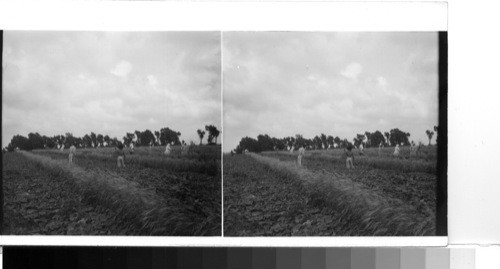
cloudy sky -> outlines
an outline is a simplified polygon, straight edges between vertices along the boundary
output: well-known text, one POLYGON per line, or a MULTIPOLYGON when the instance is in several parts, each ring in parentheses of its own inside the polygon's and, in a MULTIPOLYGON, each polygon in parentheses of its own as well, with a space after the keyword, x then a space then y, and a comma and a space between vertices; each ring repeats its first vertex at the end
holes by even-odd
POLYGON ((2 148, 8 144, 13 135, 19 134, 27 136, 29 132, 38 132, 43 135, 54 135, 69 132, 78 137, 91 132, 106 134, 120 139, 128 132, 149 129, 153 131, 165 127, 181 132, 181 139, 199 141, 196 130, 210 123, 221 129, 221 53, 219 32, 19 32, 5 31, 4 35, 3 62, 2 148))
POLYGON ((378 130, 382 132, 395 128, 411 133, 410 140, 428 142, 425 131, 438 124, 438 33, 352 33, 348 32, 330 33, 276 32, 227 32, 223 35, 224 151, 234 149, 244 135, 256 138, 260 133, 276 137, 294 136, 301 133, 307 139, 323 133, 351 140, 357 133, 372 132, 378 130))

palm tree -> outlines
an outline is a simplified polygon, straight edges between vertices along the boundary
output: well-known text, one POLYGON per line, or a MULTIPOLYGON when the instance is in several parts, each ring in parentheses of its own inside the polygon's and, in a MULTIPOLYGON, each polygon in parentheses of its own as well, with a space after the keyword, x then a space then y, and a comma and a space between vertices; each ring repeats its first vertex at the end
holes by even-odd
POLYGON ((438 143, 439 139, 438 126, 434 126, 434 131, 436 134, 436 145, 438 143))
POLYGON ((389 147, 390 145, 390 133, 388 132, 384 132, 384 134, 386 138, 386 143, 389 147))
POLYGON ((431 140, 434 134, 434 132, 429 130, 426 130, 426 133, 428 137, 429 141, 429 145, 431 145, 431 140))
POLYGON ((220 133, 220 131, 215 128, 213 135, 215 138, 215 144, 217 144, 217 139, 220 133))
POLYGON ((205 131, 203 131, 200 129, 198 129, 197 132, 200 138, 200 145, 202 145, 202 141, 205 134, 205 131))

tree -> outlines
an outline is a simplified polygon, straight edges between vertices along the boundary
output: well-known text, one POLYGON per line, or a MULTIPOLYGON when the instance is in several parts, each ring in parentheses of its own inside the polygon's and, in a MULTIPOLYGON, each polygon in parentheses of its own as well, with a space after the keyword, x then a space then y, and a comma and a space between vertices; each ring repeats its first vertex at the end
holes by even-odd
POLYGON ((266 134, 264 135, 258 135, 257 139, 259 146, 259 150, 262 151, 270 151, 274 150, 274 146, 273 139, 266 134))
POLYGON ((373 146, 377 146, 381 144, 379 143, 384 143, 384 135, 378 130, 371 134, 371 145, 373 146))
POLYGON ((156 139, 156 145, 160 145, 160 132, 158 131, 154 131, 154 132, 156 139))
POLYGON ((76 137, 74 141, 75 142, 75 146, 79 148, 81 148, 83 146, 83 142, 82 138, 78 137, 76 137))
POLYGON ((64 143, 65 147, 69 147, 74 144, 76 144, 76 138, 72 135, 73 134, 68 132, 68 133, 65 134, 65 136, 64 143))
POLYGON ((43 149, 44 147, 44 142, 42 136, 38 133, 29 133, 28 136, 28 138, 31 144, 31 149, 43 149))
POLYGON ((109 135, 105 135, 103 139, 106 143, 106 146, 110 147, 108 146, 110 146, 110 142, 111 138, 110 139, 109 135))
POLYGON ((286 149, 286 145, 284 141, 284 139, 280 139, 273 137, 272 139, 274 147, 274 149, 278 150, 282 150, 286 149))
POLYGON ((235 151, 236 151, 236 153, 240 154, 246 150, 250 151, 251 152, 260 152, 261 150, 259 144, 259 143, 256 139, 248 137, 245 137, 241 139, 241 140, 235 151))
POLYGON ((335 141, 333 136, 329 135, 327 138, 327 148, 333 148, 334 146, 335 141))
POLYGON ((431 145, 431 140, 434 134, 434 132, 429 130, 426 130, 426 134, 427 134, 429 140, 429 144, 427 145, 431 145))
POLYGON ((179 132, 177 132, 167 127, 160 129, 160 139, 161 145, 165 145, 173 142, 175 145, 179 145, 180 144, 179 137, 182 134, 179 132))
POLYGON ((387 146, 392 146, 390 142, 390 133, 388 132, 384 132, 384 134, 386 138, 386 139, 385 141, 387 146))
POLYGON ((296 134, 295 137, 295 147, 297 148, 309 146, 306 144, 308 144, 301 134, 296 134))
POLYGON ((11 140, 11 141, 7 147, 8 151, 13 151, 17 148, 21 149, 22 150, 32 150, 32 145, 29 139, 26 137, 19 135, 15 135, 11 140))
POLYGON ((295 141, 296 142, 294 137, 285 137, 284 139, 284 143, 285 143, 287 147, 291 147, 295 145, 295 141))
POLYGON ((334 142, 340 147, 341 147, 341 143, 342 141, 337 135, 334 139, 334 142))
POLYGON ((62 146, 65 142, 65 137, 61 135, 55 135, 53 139, 57 145, 58 146, 62 146))
POLYGON ((372 136, 373 134, 367 131, 365 131, 366 141, 365 145, 367 146, 365 147, 371 147, 373 145, 378 145, 376 144, 371 144, 373 143, 372 140, 372 136))
POLYGON ((91 132, 90 136, 92 144, 92 147, 97 147, 97 138, 95 133, 93 132, 91 132))
POLYGON ((208 136, 207 140, 209 144, 214 144, 213 142, 212 142, 215 137, 215 144, 217 143, 217 137, 219 136, 220 132, 214 125, 206 125, 205 128, 206 131, 208 131, 208 136))
POLYGON ((85 148, 89 148, 92 147, 92 141, 91 137, 87 134, 85 134, 83 138, 82 137, 83 143, 85 148))
POLYGON ((135 133, 136 141, 136 145, 140 145, 138 146, 142 145, 142 141, 140 140, 141 132, 137 130, 133 133, 135 133))
POLYGON ((328 146, 327 137, 326 135, 322 133, 320 136, 320 137, 322 144, 323 149, 326 149, 328 146))
POLYGON ((402 131, 397 128, 390 130, 390 139, 391 145, 401 144, 402 143, 407 146, 408 145, 410 145, 409 139, 408 138, 410 134, 411 133, 409 133, 402 131))
POLYGON ((112 147, 116 147, 120 142, 117 138, 118 137, 114 137, 114 138, 110 140, 110 143, 112 147))
POLYGON ((217 144, 217 139, 220 134, 221 131, 216 128, 215 127, 213 135, 215 139, 215 144, 217 144))
POLYGON ((364 143, 363 142, 365 135, 363 134, 356 134, 358 135, 354 138, 353 139, 354 145, 355 147, 359 147, 359 146, 364 143))
POLYGON ((198 135, 200 138, 200 145, 202 145, 202 141, 205 134, 205 131, 203 131, 200 129, 197 130, 198 135))
POLYGON ((97 144, 99 147, 103 147, 104 140, 104 136, 102 134, 98 134, 96 137, 97 144))
POLYGON ((439 132, 438 131, 439 127, 438 126, 434 126, 434 131, 436 134, 436 145, 438 143, 439 139, 439 132))
POLYGON ((128 147, 129 147, 132 142, 134 138, 134 133, 128 133, 127 131, 126 136, 123 137, 124 144, 128 147))
POLYGON ((148 129, 143 132, 141 132, 140 139, 144 146, 149 145, 151 144, 149 143, 154 143, 155 141, 155 137, 153 133, 149 130, 148 129))
MULTIPOLYGON (((319 137, 321 136, 316 136, 312 139, 311 143, 314 149, 321 149, 323 145, 323 142, 321 138, 319 137)), ((326 136, 325 139, 326 141, 326 136)))
POLYGON ((56 144, 55 143, 53 139, 49 137, 45 136, 42 136, 43 142, 44 144, 44 148, 54 148, 56 144))

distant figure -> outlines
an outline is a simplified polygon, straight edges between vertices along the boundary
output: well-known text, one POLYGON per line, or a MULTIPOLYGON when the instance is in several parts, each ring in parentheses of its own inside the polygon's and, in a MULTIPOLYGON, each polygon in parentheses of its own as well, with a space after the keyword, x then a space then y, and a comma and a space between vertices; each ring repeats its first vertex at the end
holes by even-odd
POLYGON ((305 154, 305 148, 302 146, 301 146, 298 151, 299 155, 298 156, 298 165, 301 166, 302 166, 302 159, 305 154))
POLYGON ((186 155, 187 153, 188 145, 184 142, 186 141, 182 140, 181 145, 181 155, 186 155))
POLYGON ((191 145, 187 145, 185 142, 184 147, 182 151, 182 154, 185 155, 189 155, 190 151, 191 145))
POLYGON ((166 148, 164 154, 166 155, 170 155, 171 151, 171 148, 170 143, 167 143, 166 148))
POLYGON ((117 166, 120 167, 125 167, 124 161, 125 157, 124 146, 122 143, 119 143, 117 146, 116 150, 115 148, 115 153, 117 156, 117 166))
POLYGON ((352 150, 353 146, 350 144, 348 145, 347 146, 347 151, 345 152, 346 158, 346 165, 347 169, 351 169, 352 167, 354 170, 353 160, 354 162, 354 153, 353 155, 352 150))
POLYGON ((65 146, 63 143, 60 148, 60 151, 63 151, 65 147, 65 146))
POLYGON ((134 154, 134 145, 132 141, 129 146, 130 148, 130 152, 128 153, 133 154, 134 154))
POLYGON ((410 146, 410 152, 409 154, 410 158, 415 155, 416 147, 416 146, 414 142, 415 141, 411 141, 410 146))
POLYGON ((76 148, 74 144, 72 144, 69 149, 69 163, 73 163, 73 158, 76 152, 76 148))
POLYGON ((360 144, 359 149, 359 153, 360 155, 364 155, 364 149, 363 144, 360 144))
POLYGON ((378 156, 381 156, 381 150, 383 147, 383 142, 380 142, 379 146, 378 147, 378 156))
POLYGON ((394 157, 398 157, 400 153, 400 151, 399 144, 396 144, 395 149, 393 155, 394 157))
POLYGON ((149 155, 151 155, 152 151, 153 144, 152 140, 149 145, 149 155))

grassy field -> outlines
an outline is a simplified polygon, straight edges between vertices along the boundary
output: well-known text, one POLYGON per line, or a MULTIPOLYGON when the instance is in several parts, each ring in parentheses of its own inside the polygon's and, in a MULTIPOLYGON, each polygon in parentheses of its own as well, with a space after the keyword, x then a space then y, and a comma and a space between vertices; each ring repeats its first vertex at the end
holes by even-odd
POLYGON ((5 218, 4 234, 79 234, 126 235, 165 235, 188 236, 221 235, 221 199, 220 146, 197 146, 188 154, 183 154, 175 148, 170 156, 163 156, 164 147, 144 148, 136 148, 134 155, 127 154, 125 161, 127 168, 118 168, 112 148, 78 149, 72 165, 67 162, 68 152, 55 150, 37 150, 30 152, 7 153, 3 155, 4 190, 5 196, 5 218))
POLYGON ((391 157, 393 149, 383 149, 379 157, 378 149, 367 149, 364 156, 355 155, 354 170, 346 170, 342 149, 328 150, 306 151, 302 167, 297 166, 297 152, 264 152, 260 154, 224 155, 224 234, 230 236, 316 236, 334 235, 339 236, 412 236, 435 234, 436 204, 436 147, 426 147, 418 157, 409 157, 402 148, 402 156, 398 158, 391 157))

